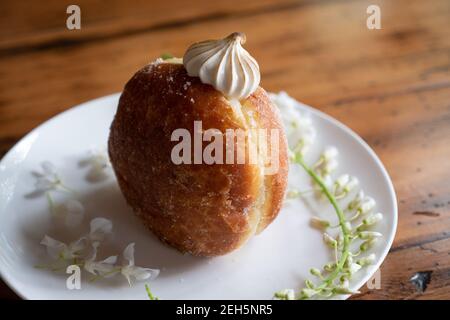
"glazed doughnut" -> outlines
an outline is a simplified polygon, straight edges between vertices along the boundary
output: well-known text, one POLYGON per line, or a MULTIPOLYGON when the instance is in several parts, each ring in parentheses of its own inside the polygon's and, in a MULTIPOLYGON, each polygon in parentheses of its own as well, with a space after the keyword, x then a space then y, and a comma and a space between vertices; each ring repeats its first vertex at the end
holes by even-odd
MULTIPOLYGON (((140 70, 128 81, 120 98, 118 109, 111 126, 108 147, 110 159, 121 190, 127 202, 148 228, 164 242, 183 252, 198 256, 213 256, 225 254, 241 246, 253 235, 262 231, 276 218, 283 202, 287 182, 288 164, 286 139, 277 108, 273 105, 264 89, 258 87, 248 98, 232 101, 210 85, 202 83, 199 78, 189 76, 184 66, 176 61, 163 61, 159 59, 140 70), (173 148, 178 142, 172 140, 172 133, 179 128, 186 129, 191 136, 195 135, 193 121, 202 121, 202 131, 214 128, 225 135, 226 129, 241 130, 248 133, 254 128, 275 129, 279 132, 278 140, 278 171, 273 174, 265 174, 267 157, 256 163, 221 163, 207 164, 187 163, 175 164, 171 156, 173 148)), ((248 153, 256 141, 249 133, 245 141, 245 149, 248 153)), ((226 145, 233 144, 237 153, 237 140, 233 139, 226 145)), ((203 141, 202 149, 208 144, 203 141)), ((223 155, 227 152, 224 145, 223 155)))

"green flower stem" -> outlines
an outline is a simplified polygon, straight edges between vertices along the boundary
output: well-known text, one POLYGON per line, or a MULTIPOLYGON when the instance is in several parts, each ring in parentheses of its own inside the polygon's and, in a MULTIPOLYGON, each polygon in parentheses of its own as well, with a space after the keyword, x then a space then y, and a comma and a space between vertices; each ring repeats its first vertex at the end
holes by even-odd
POLYGON ((303 157, 300 155, 296 155, 295 162, 301 165, 304 169, 319 186, 323 192, 334 208, 338 217, 339 222, 343 235, 343 246, 341 250, 341 256, 333 272, 331 273, 324 279, 323 284, 317 287, 318 290, 323 289, 329 286, 339 275, 342 270, 347 259, 349 254, 350 236, 351 231, 347 229, 345 216, 343 212, 339 206, 334 196, 329 190, 322 180, 304 161, 303 157))
POLYGON ((150 287, 146 284, 145 283, 145 288, 148 296, 150 300, 159 300, 159 298, 153 295, 153 294, 150 289, 150 287))

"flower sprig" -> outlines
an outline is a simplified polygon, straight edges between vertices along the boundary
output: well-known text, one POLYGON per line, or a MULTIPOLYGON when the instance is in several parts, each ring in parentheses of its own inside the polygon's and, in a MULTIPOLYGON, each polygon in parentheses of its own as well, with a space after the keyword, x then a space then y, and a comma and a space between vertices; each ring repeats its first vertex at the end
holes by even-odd
MULTIPOLYGON (((62 242, 47 235, 42 238, 41 245, 45 246, 48 254, 52 259, 52 263, 48 265, 39 265, 35 267, 56 271, 62 270, 71 265, 77 265, 92 275, 91 282, 101 278, 108 278, 120 274, 126 279, 131 287, 133 279, 138 281, 156 278, 159 273, 158 269, 143 268, 135 265, 134 250, 135 244, 131 243, 125 248, 122 254, 123 263, 118 265, 118 255, 110 256, 104 259, 97 260, 99 246, 112 234, 113 224, 109 219, 98 217, 91 220, 89 233, 83 235, 76 240, 69 243, 62 242)), ((80 224, 84 217, 85 209, 82 203, 74 198, 75 191, 65 186, 58 174, 54 165, 47 161, 42 164, 42 172, 32 172, 36 178, 34 195, 45 193, 49 205, 49 209, 53 217, 63 217, 66 227, 74 227, 80 224), (54 191, 66 191, 70 196, 57 203, 51 193, 54 191)), ((92 149, 87 157, 78 162, 80 167, 89 167, 88 173, 86 177, 88 182, 98 182, 108 178, 107 171, 110 165, 107 153, 102 149, 92 149)))
POLYGON ((288 190, 288 198, 306 197, 312 190, 319 199, 325 199, 330 203, 336 214, 338 222, 334 227, 330 221, 317 217, 311 217, 311 225, 323 232, 323 242, 334 251, 335 260, 326 264, 321 269, 315 268, 310 268, 310 274, 315 277, 317 281, 306 280, 304 288, 297 293, 292 289, 285 289, 275 293, 274 298, 283 300, 308 299, 319 296, 324 298, 328 298, 336 295, 357 293, 349 289, 349 279, 363 267, 372 264, 376 258, 374 253, 356 260, 362 253, 370 249, 381 235, 381 233, 368 230, 379 222, 384 216, 380 213, 372 213, 376 203, 374 199, 366 196, 362 190, 344 207, 341 202, 350 196, 352 192, 359 186, 359 180, 355 177, 345 174, 334 179, 333 174, 338 168, 338 149, 334 147, 327 147, 313 165, 308 165, 304 157, 315 138, 315 131, 311 121, 304 118, 298 110, 299 103, 285 93, 271 94, 272 101, 288 116, 283 118, 284 124, 287 129, 291 164, 300 166, 310 176, 314 189, 301 192, 296 190, 288 190), (350 249, 352 244, 357 240, 361 241, 358 251, 353 253, 350 249), (337 237, 333 237, 326 230, 339 227, 339 233, 337 237), (292 119, 297 122, 293 126, 297 133, 288 131, 292 126, 292 119))
POLYGON ((158 269, 143 268, 135 265, 134 250, 135 243, 130 243, 124 250, 122 255, 125 262, 121 265, 117 265, 118 255, 110 256, 97 262, 98 249, 100 245, 112 231, 112 222, 105 218, 100 217, 92 220, 90 224, 90 232, 76 240, 68 244, 46 235, 40 243, 45 246, 50 257, 53 258, 53 264, 46 266, 41 265, 36 267, 48 269, 55 271, 63 269, 69 265, 77 265, 93 275, 90 281, 94 281, 100 278, 108 278, 118 274, 123 275, 131 287, 133 278, 138 281, 149 279, 153 279, 157 277, 159 273, 158 269))
POLYGON ((48 203, 50 213, 56 218, 62 219, 65 225, 69 227, 80 225, 84 217, 85 209, 82 203, 75 199, 76 193, 74 190, 65 185, 57 171, 55 165, 49 161, 44 161, 41 165, 41 171, 33 171, 32 173, 35 178, 35 189, 32 195, 45 195, 48 203), (53 194, 55 192, 60 192, 65 194, 65 200, 57 202, 53 194))

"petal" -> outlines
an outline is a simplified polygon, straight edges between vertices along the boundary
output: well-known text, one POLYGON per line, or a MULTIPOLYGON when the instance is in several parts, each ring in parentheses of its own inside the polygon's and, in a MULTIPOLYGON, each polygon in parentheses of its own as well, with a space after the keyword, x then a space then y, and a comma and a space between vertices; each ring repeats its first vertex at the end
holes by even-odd
POLYGON ((92 274, 97 275, 97 273, 95 271, 95 262, 91 261, 85 261, 84 266, 83 266, 85 270, 92 274))
POLYGON ((148 279, 155 279, 159 274, 159 270, 155 269, 145 268, 135 266, 133 267, 132 268, 131 274, 137 281, 148 279))
POLYGON ((127 265, 131 266, 134 266, 134 249, 135 243, 130 243, 125 249, 123 252, 123 257, 130 263, 127 265))
POLYGON ((112 265, 116 264, 117 260, 117 256, 111 256, 101 261, 100 263, 104 264, 108 264, 112 265))
POLYGON ((131 269, 130 269, 131 267, 126 266, 121 269, 121 273, 127 280, 130 286, 132 285, 131 281, 130 272, 131 274, 131 269))
POLYGON ((111 233, 112 232, 112 228, 113 226, 111 221, 105 218, 104 218, 98 217, 100 218, 94 218, 90 223, 90 238, 93 240, 103 240, 106 235, 111 233))
POLYGON ((56 259, 60 257, 61 252, 65 251, 67 249, 67 245, 66 244, 62 242, 45 235, 40 244, 46 246, 48 254, 53 258, 56 259))
POLYGON ((85 248, 85 243, 86 239, 87 238, 83 237, 69 244, 69 253, 72 257, 75 256, 81 251, 85 248))

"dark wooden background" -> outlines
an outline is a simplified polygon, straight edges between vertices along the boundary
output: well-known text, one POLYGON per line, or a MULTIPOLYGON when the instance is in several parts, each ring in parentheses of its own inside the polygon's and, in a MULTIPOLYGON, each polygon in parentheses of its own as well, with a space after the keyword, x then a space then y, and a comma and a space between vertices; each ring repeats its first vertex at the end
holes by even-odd
MULTIPOLYGON (((233 31, 244 31, 247 35, 247 48, 259 61, 262 71, 262 85, 269 91, 285 90, 296 98, 337 118, 361 135, 378 154, 392 177, 399 200, 399 221, 398 232, 391 251, 381 269, 381 290, 367 290, 353 299, 450 299, 450 1, 396 0, 346 1, 340 0, 272 1, 266 0, 186 1, 182 0, 160 1, 79 1, 52 0, 48 1, 0 1, 0 158, 31 129, 60 112, 84 101, 119 91, 133 72, 165 51, 181 56, 188 45, 195 41, 223 36, 233 31), (70 31, 66 29, 66 7, 74 2, 81 7, 81 30, 70 31), (366 9, 369 4, 379 4, 382 15, 382 30, 366 29, 366 9), (431 271, 431 280, 425 292, 419 291, 408 281, 415 273, 431 271)), ((0 281, 0 297, 15 299, 14 293, 0 281)))

